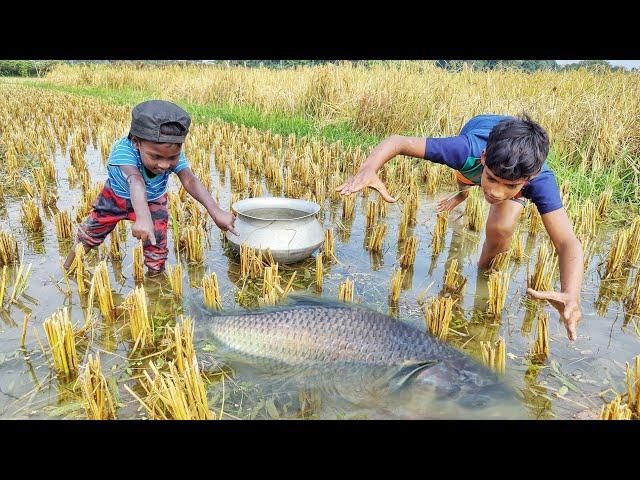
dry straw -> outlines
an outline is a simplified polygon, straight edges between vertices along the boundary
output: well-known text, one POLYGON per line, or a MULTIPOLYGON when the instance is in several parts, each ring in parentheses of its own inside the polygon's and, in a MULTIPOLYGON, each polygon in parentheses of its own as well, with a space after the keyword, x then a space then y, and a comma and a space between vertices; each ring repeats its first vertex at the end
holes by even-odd
POLYGON ((200 263, 204 260, 204 233, 202 229, 197 226, 190 225, 185 230, 184 239, 186 250, 186 257, 189 262, 200 263))
POLYGON ((381 197, 383 196, 378 196, 377 201, 376 199, 377 206, 377 210, 380 217, 382 217, 386 216, 387 212, 387 202, 381 197))
POLYGON ((535 342, 531 348, 530 355, 534 362, 543 362, 549 355, 549 340, 548 327, 550 315, 546 312, 540 311, 537 315, 537 333, 535 342))
POLYGON ((576 206, 571 216, 572 217, 576 233, 577 234, 583 236, 591 237, 595 236, 597 228, 597 209, 593 202, 589 199, 585 200, 579 208, 576 206))
POLYGON ((339 285, 339 289, 338 296, 339 300, 345 302, 352 302, 354 298, 354 280, 350 279, 347 279, 339 285))
POLYGON ((31 271, 32 264, 30 263, 25 270, 24 263, 21 262, 18 269, 15 280, 14 285, 11 296, 9 300, 10 303, 15 303, 22 294, 26 290, 28 278, 29 278, 31 271))
POLYGON ((151 375, 148 370, 144 371, 140 384, 146 394, 145 399, 141 398, 127 386, 125 386, 128 392, 136 398, 144 408, 151 419, 200 420, 209 420, 214 418, 213 413, 209 410, 204 383, 201 376, 198 364, 195 360, 187 364, 184 373, 180 373, 173 361, 168 363, 168 372, 160 372, 158 368, 154 363, 150 362, 149 367, 151 375))
POLYGON ((400 296, 402 283, 404 278, 405 272, 401 269, 397 269, 394 274, 391 280, 390 301, 393 304, 397 304, 400 296))
POLYGON ((508 266, 511 258, 511 254, 510 250, 498 253, 491 261, 490 264, 490 269, 494 271, 500 271, 505 270, 508 266))
POLYGON ((120 243, 120 239, 115 230, 109 235, 110 242, 110 246, 109 255, 112 260, 117 262, 121 260, 122 256, 121 246, 120 243))
POLYGON ((292 290, 292 286, 297 274, 295 271, 284 289, 280 284, 281 278, 278 272, 278 263, 274 263, 264 268, 262 292, 262 297, 257 298, 260 305, 274 305, 288 294, 292 290))
POLYGON ((522 231, 519 226, 514 233, 512 239, 509 251, 511 260, 512 259, 515 261, 519 262, 525 258, 525 253, 522 244, 522 231))
POLYGON ((72 235, 71 220, 69 212, 65 211, 59 211, 54 217, 55 227, 57 236, 59 240, 63 240, 70 239, 72 235))
POLYGON ((70 268, 75 271, 77 285, 78 287, 78 291, 81 295, 87 291, 85 281, 86 274, 85 257, 85 251, 84 247, 82 243, 77 243, 75 246, 75 255, 73 263, 70 268))
POLYGON ((497 317, 501 315, 505 303, 510 281, 510 273, 505 271, 493 272, 489 277, 488 286, 489 297, 488 295, 488 312, 497 317))
POLYGON ((375 201, 369 201, 367 206, 366 225, 367 230, 372 227, 376 224, 379 215, 378 210, 378 203, 375 201))
POLYGON ((403 269, 407 269, 414 264, 416 255, 417 247, 417 236, 410 236, 406 241, 403 248, 403 253, 400 259, 400 264, 403 269))
POLYGON ((622 229, 617 231, 612 242, 610 251, 605 264, 605 273, 604 278, 606 279, 619 278, 622 274, 625 261, 629 253, 628 249, 630 229, 622 229))
POLYGON ((6 265, 2 267, 2 274, 0 286, 0 309, 2 306, 4 301, 4 297, 6 289, 7 273, 8 268, 6 265))
POLYGON ((13 235, 9 232, 5 231, 0 231, 0 265, 8 265, 18 261, 19 256, 18 251, 17 241, 13 235))
POLYGON ((263 251, 251 247, 246 244, 242 244, 240 247, 240 256, 241 278, 245 278, 249 277, 253 279, 260 278, 263 274, 265 265, 272 265, 275 263, 270 250, 263 251))
POLYGON ((612 189, 608 189, 603 191, 600 195, 598 199, 598 203, 596 209, 596 220, 602 219, 605 215, 612 196, 612 189))
POLYGON ((221 298, 219 288, 217 276, 215 272, 212 272, 211 274, 204 276, 202 282, 202 286, 204 294, 204 302, 207 307, 212 308, 219 310, 222 308, 221 298))
POLYGON ((444 292, 455 295, 459 295, 462 291, 467 282, 466 278, 461 275, 459 265, 458 259, 454 258, 451 261, 446 271, 444 279, 444 292))
POLYGON ((262 261, 262 257, 260 251, 245 244, 243 244, 240 249, 241 253, 241 270, 242 278, 249 276, 254 279, 264 274, 264 265, 262 261))
POLYGON ((175 349, 174 356, 177 368, 180 373, 184 373, 189 366, 196 360, 195 350, 193 344, 193 340, 194 326, 191 318, 181 315, 181 322, 176 324, 172 331, 173 335, 171 341, 175 349))
POLYGON ((321 292, 323 284, 323 252, 319 252, 316 256, 316 269, 315 273, 316 279, 316 292, 321 292))
POLYGON ((373 252, 377 252, 378 253, 382 251, 383 243, 387 228, 387 224, 377 224, 373 229, 373 230, 369 237, 367 245, 367 249, 373 252))
POLYGON ((546 291, 551 289, 553 275, 557 262, 557 258, 549 248, 546 242, 542 242, 539 248, 533 274, 529 279, 529 287, 535 290, 546 291))
POLYGON ((95 282, 95 291, 97 295, 99 308, 104 319, 108 321, 114 320, 115 316, 114 314, 115 310, 111 287, 108 272, 106 261, 99 262, 95 270, 93 280, 91 281, 95 282))
POLYGON ((529 232, 533 234, 538 233, 542 231, 544 226, 542 222, 541 216, 532 202, 529 202, 529 205, 527 207, 528 211, 529 225, 529 232))
POLYGON ((406 202, 403 208, 399 226, 398 233, 398 242, 403 241, 406 237, 411 217, 409 206, 406 202))
POLYGON ((21 205, 22 215, 22 220, 28 230, 34 232, 41 232, 43 229, 43 223, 39 211, 38 207, 34 200, 30 199, 24 201, 21 205))
POLYGON ((475 231, 480 231, 484 218, 482 199, 480 189, 476 188, 471 190, 466 202, 465 211, 465 215, 467 219, 467 225, 470 230, 475 231))
POLYGON ((78 363, 73 329, 69 316, 69 309, 66 307, 55 313, 44 321, 43 325, 46 335, 56 371, 61 377, 69 379, 75 377, 78 372, 78 363))
POLYGON ((636 417, 636 418, 640 419, 640 354, 633 359, 634 368, 633 370, 627 361, 626 365, 627 400, 627 403, 636 417))
POLYGON ((134 342, 133 351, 139 348, 143 349, 152 342, 154 333, 153 324, 148 314, 146 294, 144 287, 141 285, 136 287, 126 298, 122 306, 128 314, 131 335, 134 342))
POLYGON ((343 196, 343 200, 342 217, 345 220, 353 219, 355 207, 355 195, 351 195, 343 196))
POLYGON ((133 276, 136 283, 141 283, 144 278, 144 261, 143 244, 140 240, 133 250, 133 276))
POLYGON ((432 239, 432 249, 433 255, 438 255, 444 246, 444 243, 448 222, 449 211, 445 211, 437 214, 436 219, 436 223, 432 239))
POLYGON ((89 353, 88 361, 81 377, 80 382, 83 400, 83 406, 85 410, 87 418, 91 420, 108 420, 116 418, 116 411, 113 399, 106 380, 102 371, 99 353, 95 358, 89 353))
POLYGON ((182 298, 183 294, 183 269, 181 263, 174 264, 176 265, 171 265, 167 268, 170 286, 173 293, 177 298, 182 298))
POLYGON ((451 323, 453 305, 455 301, 453 297, 445 297, 439 296, 432 299, 432 300, 425 309, 425 323, 430 333, 440 339, 445 339, 448 334, 450 321, 451 323))
POLYGON ((480 341, 483 363, 488 367, 500 374, 504 375, 506 364, 506 346, 504 338, 501 336, 495 344, 488 341, 480 341))
POLYGON ((33 186, 27 179, 23 178, 20 183, 23 189, 28 195, 31 199, 35 197, 35 191, 33 186))
POLYGON ((636 216, 633 221, 631 227, 629 227, 630 232, 629 236, 628 247, 628 263, 631 265, 636 265, 640 258, 640 216, 636 216))
POLYGON ((631 420, 632 416, 632 410, 626 404, 622 403, 621 396, 617 395, 613 400, 605 405, 603 405, 600 414, 600 420, 631 420))

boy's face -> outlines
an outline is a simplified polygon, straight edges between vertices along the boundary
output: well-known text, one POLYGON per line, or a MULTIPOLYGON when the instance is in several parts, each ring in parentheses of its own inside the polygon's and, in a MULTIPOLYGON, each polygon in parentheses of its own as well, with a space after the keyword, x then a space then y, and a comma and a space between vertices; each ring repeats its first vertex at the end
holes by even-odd
POLYGON ((525 185, 528 179, 526 178, 515 180, 507 180, 497 176, 485 165, 486 155, 483 150, 481 157, 481 162, 483 166, 483 172, 481 178, 481 185, 486 201, 491 204, 496 204, 514 197, 525 185))
POLYGON ((133 137, 132 142, 139 150, 142 162, 145 167, 155 175, 159 175, 175 167, 179 160, 182 144, 164 143, 157 143, 143 140, 133 137))

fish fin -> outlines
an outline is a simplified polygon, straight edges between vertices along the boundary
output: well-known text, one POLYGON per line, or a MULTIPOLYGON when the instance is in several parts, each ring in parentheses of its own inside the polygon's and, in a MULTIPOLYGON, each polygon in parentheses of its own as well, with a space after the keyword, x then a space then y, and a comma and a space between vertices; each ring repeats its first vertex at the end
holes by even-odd
POLYGON ((390 390, 395 391, 405 386, 416 374, 425 369, 434 366, 440 362, 440 360, 429 360, 425 361, 408 361, 403 363, 399 371, 396 372, 390 380, 390 390))
POLYGON ((332 306, 342 308, 351 308, 351 304, 324 297, 319 297, 315 295, 301 293, 297 293, 289 294, 283 303, 283 305, 292 306, 332 306))

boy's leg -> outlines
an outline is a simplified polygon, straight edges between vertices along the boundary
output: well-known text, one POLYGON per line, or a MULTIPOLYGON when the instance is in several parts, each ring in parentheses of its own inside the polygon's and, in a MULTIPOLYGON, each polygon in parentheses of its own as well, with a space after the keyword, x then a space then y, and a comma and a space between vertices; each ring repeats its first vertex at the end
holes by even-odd
POLYGON ((160 273, 164 270, 165 262, 168 257, 167 238, 168 215, 167 202, 168 197, 166 194, 161 197, 148 203, 150 212, 154 226, 154 231, 156 242, 155 246, 149 242, 145 242, 144 247, 145 264, 148 269, 148 273, 152 275, 160 273))
MULTIPOLYGON (((116 195, 110 187, 108 181, 95 201, 92 210, 89 215, 81 225, 79 225, 77 235, 77 242, 83 244, 86 251, 100 245, 106 237, 115 227, 119 221, 126 218, 127 214, 127 205, 126 200, 116 195)), ((64 265, 65 269, 69 269, 75 257, 75 249, 72 249, 67 258, 64 265)))
POLYGON ((479 267, 484 269, 488 268, 492 259, 498 254, 509 249, 512 235, 524 207, 524 202, 519 199, 515 200, 507 200, 497 204, 491 205, 486 225, 486 236, 479 262, 479 267))

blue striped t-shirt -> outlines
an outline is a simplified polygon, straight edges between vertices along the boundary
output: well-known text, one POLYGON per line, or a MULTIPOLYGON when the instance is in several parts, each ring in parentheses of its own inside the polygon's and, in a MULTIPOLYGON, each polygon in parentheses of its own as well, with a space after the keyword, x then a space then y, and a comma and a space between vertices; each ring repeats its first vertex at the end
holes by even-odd
POLYGON ((169 176, 171 172, 178 173, 188 166, 184 153, 181 151, 177 165, 172 169, 164 173, 151 178, 147 174, 142 164, 139 152, 128 138, 124 137, 116 141, 113 146, 108 161, 107 169, 111 187, 116 195, 122 198, 130 199, 129 185, 123 172, 118 166, 121 165, 128 165, 135 166, 140 172, 145 182, 146 187, 147 201, 151 201, 160 197, 166 193, 169 176))

